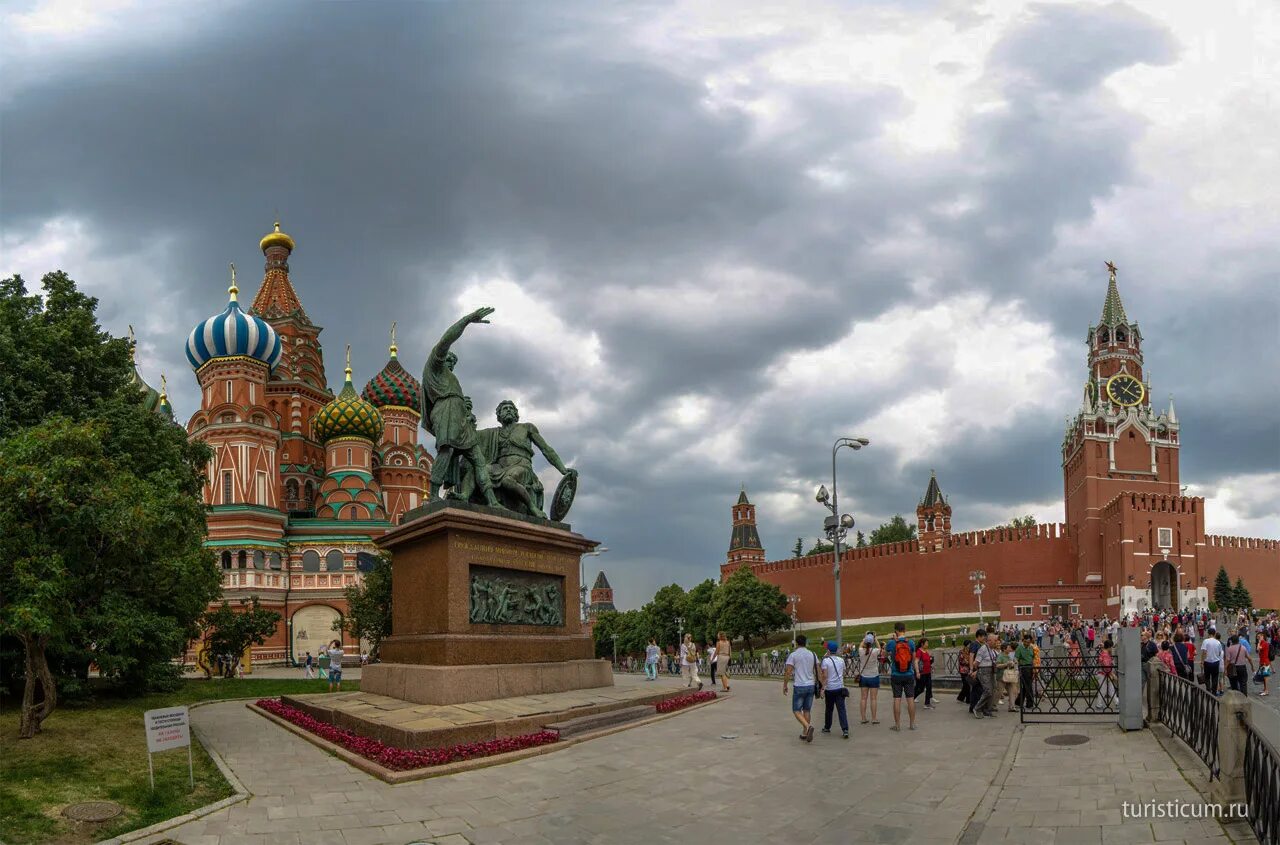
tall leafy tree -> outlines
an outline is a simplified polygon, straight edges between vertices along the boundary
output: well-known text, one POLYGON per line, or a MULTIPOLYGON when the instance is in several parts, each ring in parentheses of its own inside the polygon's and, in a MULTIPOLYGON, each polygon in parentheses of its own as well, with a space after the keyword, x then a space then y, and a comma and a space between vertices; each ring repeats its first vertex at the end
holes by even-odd
POLYGON ((834 545, 818 538, 805 554, 810 555, 830 553, 834 551, 834 545))
POLYGON ((856 533, 855 548, 865 548, 868 544, 865 536, 862 531, 857 531, 856 533))
POLYGON ((59 683, 85 677, 91 662, 107 677, 137 688, 174 682, 176 671, 169 663, 198 634, 197 619, 219 590, 219 575, 202 544, 206 529, 201 487, 209 449, 189 442, 183 430, 141 406, 132 386, 127 343, 100 331, 94 313, 97 301, 78 292, 64 273, 44 276, 45 296, 29 296, 18 276, 0 283, 0 448, 0 582, 5 588, 0 610, 0 637, 21 649, 23 696, 19 735, 31 738, 56 707, 59 683))
POLYGON ((786 610, 787 598, 777 586, 760 580, 745 564, 734 572, 717 591, 716 602, 716 620, 718 628, 725 631, 731 638, 744 640, 746 646, 750 651, 752 638, 761 638, 790 625, 790 617, 786 610))
POLYGON ((1027 515, 1014 517, 1011 521, 996 528, 1025 528, 1034 527, 1038 524, 1034 515, 1028 514, 1027 515))
POLYGON ((684 616, 686 620, 685 630, 693 634, 696 642, 713 642, 717 633, 714 603, 718 588, 714 579, 706 579, 686 593, 684 616))
POLYGON ((803 538, 797 537, 793 550, 793 557, 800 557, 803 553, 803 538))
POLYGON ((369 661, 377 661, 382 641, 392 633, 392 564, 389 556, 382 554, 376 558, 373 568, 367 572, 361 582, 346 588, 344 592, 348 605, 348 614, 335 622, 335 628, 345 631, 358 641, 363 640, 369 643, 369 661))
POLYGON ((1227 572, 1224 566, 1220 566, 1219 572, 1215 578, 1213 590, 1213 601, 1219 609, 1223 609, 1235 606, 1234 591, 1227 572))
POLYGON ((881 525, 872 532, 869 539, 869 545, 874 546, 888 543, 908 541, 916 539, 917 529, 915 524, 909 524, 899 513, 889 521, 881 525))
POLYGON ((659 646, 676 645, 679 640, 677 618, 683 618, 686 610, 685 601, 686 593, 678 584, 670 584, 659 589, 652 600, 641 609, 648 621, 648 627, 657 638, 659 646))

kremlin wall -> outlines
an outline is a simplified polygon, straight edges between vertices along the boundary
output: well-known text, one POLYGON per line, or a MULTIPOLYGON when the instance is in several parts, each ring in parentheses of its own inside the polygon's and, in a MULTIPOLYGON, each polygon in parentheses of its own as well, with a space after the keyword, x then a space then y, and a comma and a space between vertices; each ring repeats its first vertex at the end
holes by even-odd
MULTIPOLYGON (((1180 428, 1172 398, 1164 411, 1151 407, 1149 382, 1143 376, 1143 338, 1136 322, 1129 321, 1120 298, 1114 266, 1111 271, 1101 318, 1087 333, 1088 357, 1082 404, 1064 434, 1061 458, 1067 523, 955 533, 951 531, 952 508, 932 476, 916 509, 918 540, 861 548, 842 548, 842 615, 845 620, 978 615, 978 602, 969 573, 984 571, 983 611, 1007 622, 1032 622, 1054 616, 1117 616, 1154 608, 1198 609, 1207 607, 1218 568, 1225 567, 1232 581, 1242 578, 1258 608, 1280 608, 1280 540, 1206 535, 1204 498, 1181 495, 1179 474, 1180 428)), ((744 490, 732 508, 733 526, 727 560, 720 568, 722 581, 743 565, 787 594, 799 596, 796 612, 801 623, 816 627, 834 623, 833 552, 768 562, 759 539, 755 509, 744 490)))

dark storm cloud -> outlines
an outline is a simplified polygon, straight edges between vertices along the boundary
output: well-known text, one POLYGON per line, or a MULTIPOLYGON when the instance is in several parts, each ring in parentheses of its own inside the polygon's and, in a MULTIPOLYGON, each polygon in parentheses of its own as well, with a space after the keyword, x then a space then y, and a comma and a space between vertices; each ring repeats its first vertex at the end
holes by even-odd
MULTIPOLYGON (((674 577, 688 584, 714 573, 727 545, 729 506, 743 480, 753 492, 780 492, 785 479, 822 479, 829 471, 829 439, 896 399, 900 385, 865 388, 853 362, 838 362, 830 402, 797 408, 774 396, 767 368, 788 352, 822 348, 897 304, 921 299, 909 284, 921 272, 937 277, 941 294, 986 291, 996 301, 1025 296, 1027 315, 1074 342, 1099 313, 1105 284, 1100 255, 1078 256, 1087 273, 1070 284, 1044 267, 1062 225, 1089 219, 1097 203, 1134 178, 1133 146, 1143 128, 1102 85, 1108 75, 1133 64, 1169 62, 1175 50, 1163 26, 1124 7, 1036 7, 995 46, 980 85, 1004 106, 966 119, 955 150, 899 156, 882 127, 911 113, 902 93, 884 84, 786 85, 787 131, 761 137, 752 118, 736 108, 707 108, 702 73, 767 52, 792 36, 727 40, 714 55, 669 66, 634 44, 631 32, 660 9, 640 5, 277 4, 201 19, 199 31, 97 48, 93 64, 51 62, 7 96, 1 128, 4 229, 22 234, 59 215, 85 220, 98 238, 98 259, 134 256, 163 241, 155 266, 177 323, 161 342, 175 367, 188 326, 222 306, 226 261, 238 261, 245 293, 255 290, 256 243, 276 211, 299 245, 291 267, 304 306, 324 331, 333 379, 342 343, 353 343, 357 378, 365 379, 385 360, 387 324, 400 319, 401 355, 413 370, 453 313, 455 296, 474 278, 503 274, 554 309, 574 336, 545 338, 547 347, 570 346, 595 330, 607 381, 594 385, 599 412, 542 428, 563 455, 574 454, 587 482, 573 522, 614 549, 601 560, 626 607, 674 577), (682 392, 709 396, 715 410, 705 426, 743 424, 747 467, 662 458, 646 431, 653 409, 682 392), (645 291, 684 313, 627 306, 645 291), (919 243, 919 255, 883 254, 890 239, 919 243), (844 174, 847 184, 825 185, 810 174, 815 166, 844 174), (937 210, 963 198, 972 207, 957 214, 937 210)), ((1268 373, 1256 389, 1222 370, 1243 368, 1251 351, 1240 339, 1261 336, 1277 302, 1261 275, 1225 296, 1199 291, 1170 303, 1136 271, 1121 280, 1130 315, 1142 323, 1160 392, 1176 391, 1189 445, 1182 466, 1213 474, 1276 466, 1275 425, 1263 410, 1280 388, 1268 373)), ((925 443, 901 470, 891 453, 869 449, 850 460, 850 496, 875 517, 911 512, 934 466, 960 515, 965 502, 1001 507, 1059 496, 1058 445, 1070 406, 1022 415, 1012 427, 946 449, 925 443)), ((461 371, 483 419, 510 384, 542 408, 557 406, 582 389, 502 333, 503 302, 488 335, 467 339, 461 371)), ((773 555, 783 555, 797 534, 812 535, 821 513, 791 523, 761 511, 762 531, 773 555)), ((150 305, 128 296, 129 279, 118 279, 103 313, 120 326, 150 305)), ((920 348, 908 386, 936 385, 949 369, 920 348)), ((181 416, 196 402, 193 379, 169 372, 181 416)), ((1084 381, 1082 343, 1065 362, 1084 381)), ((769 83, 737 82, 748 100, 769 83)), ((1154 244, 1132 244, 1135 265, 1154 244)))

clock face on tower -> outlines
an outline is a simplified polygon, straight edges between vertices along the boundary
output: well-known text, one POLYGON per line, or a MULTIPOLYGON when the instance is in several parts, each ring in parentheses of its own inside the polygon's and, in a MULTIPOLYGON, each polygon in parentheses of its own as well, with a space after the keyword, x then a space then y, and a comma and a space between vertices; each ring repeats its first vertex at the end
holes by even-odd
POLYGON ((1119 405, 1127 407, 1139 404, 1145 396, 1145 389, 1142 383, 1133 376, 1122 373, 1111 378, 1107 384, 1107 393, 1113 402, 1119 405))

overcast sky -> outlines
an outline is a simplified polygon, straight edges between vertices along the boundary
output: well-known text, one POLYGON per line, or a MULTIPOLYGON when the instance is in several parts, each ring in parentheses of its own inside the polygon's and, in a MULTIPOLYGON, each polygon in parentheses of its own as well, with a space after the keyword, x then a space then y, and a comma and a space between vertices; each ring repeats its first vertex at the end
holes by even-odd
POLYGON ((1182 426, 1182 481, 1207 498, 1210 532, 1280 536, 1280 202, 1280 12, 1270 3, 801 2, 577 3, 138 3, 121 0, 4 2, 1 87, 3 275, 65 269, 100 300, 102 322, 116 334, 138 327, 140 369, 154 386, 164 371, 181 421, 197 408, 198 387, 182 351, 191 326, 225 307, 228 261, 237 263, 246 300, 261 279, 258 240, 277 214, 297 243, 290 271, 306 311, 323 329, 329 383, 338 387, 346 342, 361 384, 383 365, 393 318, 404 363, 416 371, 446 324, 483 303, 498 311, 459 343, 459 374, 485 425, 499 399, 510 396, 582 477, 573 526, 610 547, 603 565, 623 607, 640 606, 660 584, 713 578, 726 555, 731 505, 746 484, 770 558, 786 557, 797 536, 814 537, 824 515, 811 490, 829 479, 829 444, 840 434, 870 437, 870 448, 841 456, 841 504, 865 527, 913 510, 934 467, 960 530, 987 527, 1028 511, 1046 522, 1063 519, 1060 444, 1086 378, 1084 334, 1100 313, 1112 259, 1129 318, 1140 322, 1157 404, 1174 394, 1182 426))

